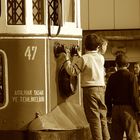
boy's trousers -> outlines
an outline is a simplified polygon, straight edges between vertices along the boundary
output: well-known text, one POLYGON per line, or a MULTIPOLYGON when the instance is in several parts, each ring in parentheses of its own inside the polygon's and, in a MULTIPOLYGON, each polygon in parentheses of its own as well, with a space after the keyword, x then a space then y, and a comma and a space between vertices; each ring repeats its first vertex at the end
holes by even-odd
POLYGON ((105 103, 105 98, 104 100, 105 94, 105 87, 101 87, 103 86, 99 87, 84 87, 83 90, 83 101, 85 113, 90 126, 91 132, 93 139, 94 140, 109 140, 110 138, 110 137, 107 124, 107 120, 106 116, 107 110, 105 103))

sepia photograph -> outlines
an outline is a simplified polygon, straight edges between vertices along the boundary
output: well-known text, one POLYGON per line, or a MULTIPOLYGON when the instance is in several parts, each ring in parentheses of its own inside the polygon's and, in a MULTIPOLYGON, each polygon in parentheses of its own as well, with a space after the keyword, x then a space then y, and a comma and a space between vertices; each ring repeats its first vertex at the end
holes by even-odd
POLYGON ((105 1, 101 0, 0 0, 0 140, 140 140, 140 0, 109 0, 105 1))

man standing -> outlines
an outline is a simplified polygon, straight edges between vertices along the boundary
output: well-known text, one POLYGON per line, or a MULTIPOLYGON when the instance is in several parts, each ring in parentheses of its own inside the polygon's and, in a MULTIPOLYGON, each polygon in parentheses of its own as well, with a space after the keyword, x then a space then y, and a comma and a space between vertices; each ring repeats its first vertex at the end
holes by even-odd
POLYGON ((135 77, 133 73, 132 73, 127 69, 129 65, 128 61, 126 56, 121 54, 116 56, 116 60, 115 60, 117 68, 117 72, 113 73, 110 77, 107 84, 105 96, 105 101, 108 110, 107 117, 110 118, 112 117, 112 123, 111 136, 111 140, 123 140, 123 135, 125 131, 128 140, 138 140, 138 129, 136 115, 137 114, 140 112, 140 105, 137 99, 138 99, 139 94, 138 93, 137 82, 135 77))
POLYGON ((138 84, 139 88, 139 92, 140 90, 140 63, 139 62, 135 62, 134 65, 134 73, 136 77, 138 84))

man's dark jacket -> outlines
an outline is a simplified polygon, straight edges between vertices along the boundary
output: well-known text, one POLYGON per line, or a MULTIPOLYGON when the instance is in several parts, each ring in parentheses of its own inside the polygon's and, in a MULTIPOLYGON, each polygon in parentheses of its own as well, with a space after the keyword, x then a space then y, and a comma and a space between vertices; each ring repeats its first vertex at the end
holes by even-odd
POLYGON ((125 69, 121 69, 111 75, 109 78, 106 89, 105 98, 105 102, 107 106, 108 112, 108 117, 111 117, 112 107, 112 105, 131 105, 136 112, 140 112, 140 105, 138 89, 138 85, 136 81, 136 78, 133 73, 129 72, 129 70, 125 69))

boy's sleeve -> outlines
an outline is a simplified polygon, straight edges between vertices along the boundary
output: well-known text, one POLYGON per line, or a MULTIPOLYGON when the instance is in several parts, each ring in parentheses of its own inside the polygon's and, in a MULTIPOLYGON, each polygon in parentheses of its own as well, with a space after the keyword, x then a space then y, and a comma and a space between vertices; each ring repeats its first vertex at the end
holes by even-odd
POLYGON ((78 75, 79 74, 83 71, 84 64, 84 60, 83 57, 76 57, 78 58, 74 58, 76 59, 71 62, 70 60, 66 60, 64 64, 64 66, 69 75, 74 76, 78 75))

